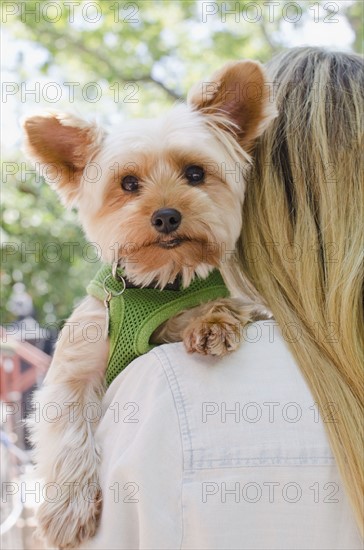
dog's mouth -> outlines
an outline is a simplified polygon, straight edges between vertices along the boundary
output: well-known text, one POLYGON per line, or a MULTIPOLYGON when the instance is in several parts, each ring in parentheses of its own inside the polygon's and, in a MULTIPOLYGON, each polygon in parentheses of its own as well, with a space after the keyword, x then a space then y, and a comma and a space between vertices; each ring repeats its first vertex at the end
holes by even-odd
POLYGON ((165 250, 171 250, 182 246, 183 245, 188 243, 203 247, 208 241, 203 239, 196 238, 192 238, 188 236, 172 236, 169 238, 159 238, 153 241, 145 242, 139 247, 140 249, 154 247, 165 250))
POLYGON ((178 238, 171 238, 173 239, 166 240, 162 240, 157 243, 160 248, 167 249, 172 249, 177 247, 183 244, 188 239, 178 238))

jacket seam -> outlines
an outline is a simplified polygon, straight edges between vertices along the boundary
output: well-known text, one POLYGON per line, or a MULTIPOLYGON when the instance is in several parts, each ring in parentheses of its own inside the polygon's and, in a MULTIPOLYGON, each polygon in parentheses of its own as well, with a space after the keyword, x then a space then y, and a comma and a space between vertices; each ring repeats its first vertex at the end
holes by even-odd
MULTIPOLYGON (((186 431, 190 444, 190 448, 192 448, 192 444, 190 436, 190 431, 188 428, 188 424, 184 401, 178 382, 177 378, 168 357, 162 349, 155 348, 150 352, 155 356, 163 370, 165 376, 170 389, 176 412, 180 435, 182 454, 182 479, 180 495, 181 515, 181 539, 179 549, 182 548, 184 536, 184 515, 183 496, 185 472, 189 470, 185 464, 184 431, 181 424, 181 417, 180 413, 182 409, 186 431), (178 392, 178 396, 176 396, 176 392, 178 392)), ((190 465, 192 469, 192 462, 190 459, 190 465)))

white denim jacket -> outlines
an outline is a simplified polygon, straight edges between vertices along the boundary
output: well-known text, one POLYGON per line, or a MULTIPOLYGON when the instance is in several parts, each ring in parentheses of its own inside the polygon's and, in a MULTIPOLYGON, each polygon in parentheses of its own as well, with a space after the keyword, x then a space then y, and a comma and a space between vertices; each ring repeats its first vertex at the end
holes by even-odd
POLYGON ((325 433, 324 422, 341 420, 333 402, 321 415, 276 323, 272 321, 261 321, 248 327, 238 352, 221 359, 185 353, 183 343, 163 345, 137 359, 118 376, 108 390, 104 400, 105 412, 96 433, 103 455, 101 478, 104 502, 101 523, 96 537, 82 547, 92 549, 168 549, 221 550, 240 549, 259 550, 362 549, 362 543, 325 433))

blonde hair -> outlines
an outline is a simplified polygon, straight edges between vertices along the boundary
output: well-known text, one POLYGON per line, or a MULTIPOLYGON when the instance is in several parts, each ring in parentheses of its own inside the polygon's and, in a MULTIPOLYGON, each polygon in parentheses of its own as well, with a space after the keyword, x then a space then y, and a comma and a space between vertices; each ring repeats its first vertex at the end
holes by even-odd
POLYGON ((267 64, 268 80, 273 83, 279 114, 258 142, 253 153, 254 167, 248 182, 243 212, 243 227, 237 250, 238 267, 230 275, 230 283, 246 291, 244 277, 253 285, 269 306, 281 328, 292 329, 288 344, 319 406, 334 454, 360 529, 363 533, 363 365, 364 361, 363 274, 364 226, 363 120, 364 67, 362 58, 354 54, 331 52, 316 48, 295 48, 279 55, 267 64))

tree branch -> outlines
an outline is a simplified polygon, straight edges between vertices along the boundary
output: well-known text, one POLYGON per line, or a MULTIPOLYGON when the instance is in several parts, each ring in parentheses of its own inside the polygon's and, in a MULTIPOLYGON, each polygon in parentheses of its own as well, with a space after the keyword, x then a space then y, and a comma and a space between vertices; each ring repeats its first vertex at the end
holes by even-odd
MULTIPOLYGON (((268 32, 266 26, 265 27, 264 17, 263 17, 260 22, 260 27, 263 35, 268 45, 271 49, 271 51, 273 54, 279 51, 279 47, 271 37, 268 32)), ((272 0, 268 0, 268 4, 272 2, 272 0)))
POLYGON ((271 49, 272 54, 273 53, 276 53, 279 49, 270 36, 266 28, 264 21, 262 20, 260 23, 260 27, 263 35, 268 45, 271 49))
MULTIPOLYGON (((118 78, 122 81, 127 82, 132 80, 128 77, 120 75, 120 69, 113 64, 110 59, 101 53, 100 51, 88 48, 82 41, 73 37, 65 35, 54 30, 42 29, 38 25, 37 30, 37 37, 42 36, 49 40, 53 41, 59 39, 65 40, 81 51, 102 63, 108 70, 110 76, 118 75, 118 78)), ((162 82, 152 77, 151 73, 137 77, 133 77, 132 81, 137 82, 150 82, 161 88, 169 97, 175 101, 182 97, 175 91, 171 89, 162 82)))

